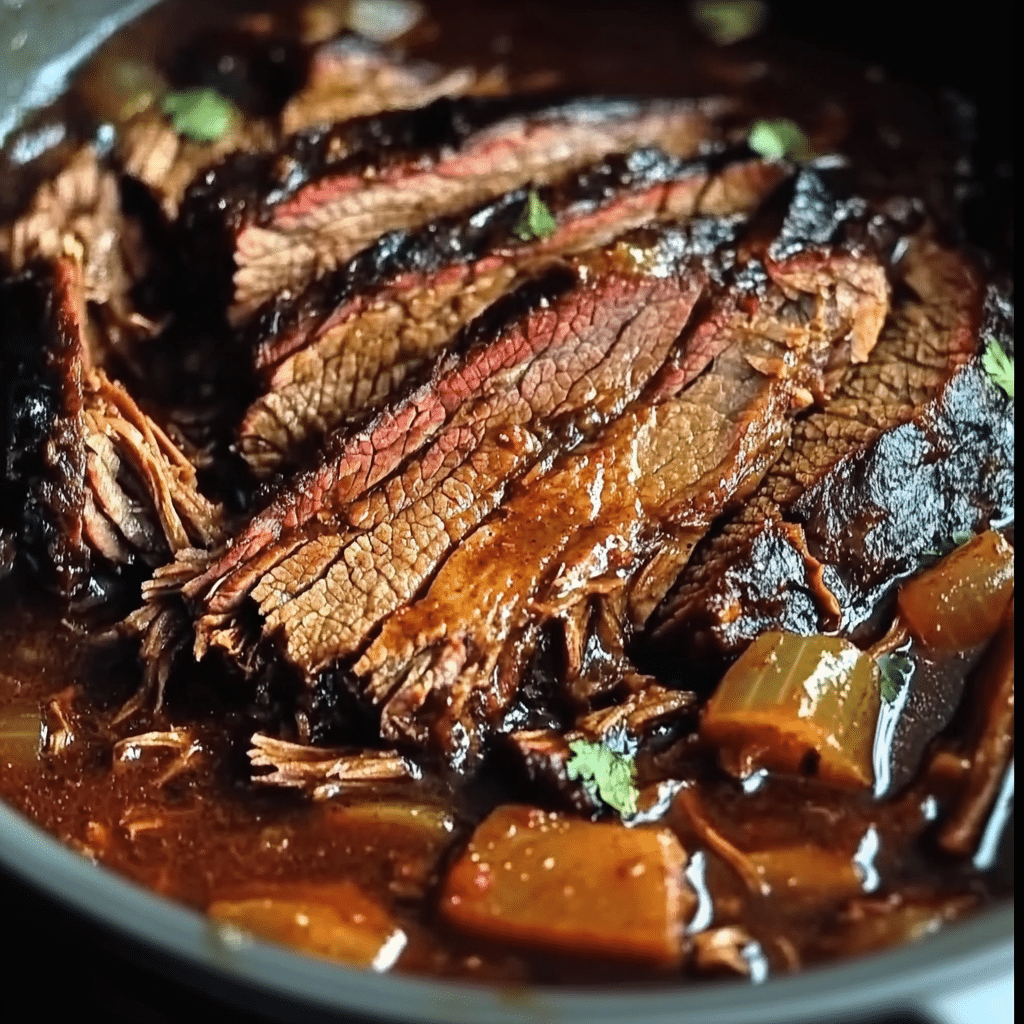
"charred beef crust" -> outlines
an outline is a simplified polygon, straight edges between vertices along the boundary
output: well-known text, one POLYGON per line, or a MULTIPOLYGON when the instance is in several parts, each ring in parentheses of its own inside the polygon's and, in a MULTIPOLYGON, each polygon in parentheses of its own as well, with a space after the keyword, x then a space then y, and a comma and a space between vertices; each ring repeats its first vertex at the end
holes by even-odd
POLYGON ((80 318, 84 310, 76 308, 73 294, 62 274, 62 264, 34 261, 25 271, 0 285, 0 317, 4 325, 0 352, 3 410, 3 519, 9 537, 17 536, 19 550, 42 571, 49 583, 69 599, 80 595, 89 585, 90 554, 83 538, 81 511, 84 504, 86 455, 81 429, 82 406, 81 365, 84 353, 80 335, 80 318))
MULTIPOLYGON (((916 419, 885 433, 864 450, 845 459, 794 502, 794 519, 803 526, 811 556, 823 565, 822 581, 842 609, 840 629, 849 632, 866 620, 893 583, 917 570, 930 551, 946 549, 955 536, 1013 523, 1014 512, 1015 405, 990 378, 977 357, 956 372, 938 396, 916 419)), ((991 290, 979 334, 983 345, 995 338, 1009 354, 1013 352, 1012 314, 1007 300, 991 290)))
POLYGON ((83 297, 76 294, 68 262, 36 260, 16 278, 5 283, 7 314, 2 321, 14 329, 5 332, 4 387, 4 507, 10 533, 18 537, 18 550, 47 586, 69 600, 79 599, 100 582, 93 578, 92 554, 84 534, 83 512, 86 500, 87 453, 84 441, 82 380, 83 360, 88 359, 82 337, 83 297))

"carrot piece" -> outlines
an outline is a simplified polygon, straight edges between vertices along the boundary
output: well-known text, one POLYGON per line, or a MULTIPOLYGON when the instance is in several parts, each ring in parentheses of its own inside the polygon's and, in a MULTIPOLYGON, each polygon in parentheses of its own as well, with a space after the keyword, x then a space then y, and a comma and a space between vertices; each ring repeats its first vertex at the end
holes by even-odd
POLYGON ((442 913, 457 927, 487 937, 586 955, 605 956, 668 967, 680 964, 683 957, 683 926, 695 907, 695 898, 682 879, 686 857, 676 837, 666 829, 628 828, 618 823, 592 823, 515 804, 497 808, 476 830, 469 845, 448 874, 441 902, 442 913))
POLYGON ((764 767, 791 774, 814 772, 827 783, 850 788, 870 788, 873 784, 872 751, 880 704, 880 691, 877 668, 872 658, 841 638, 768 632, 759 637, 728 670, 702 713, 701 734, 720 748, 741 776, 764 767))
POLYGON ((964 650, 990 640, 997 630, 1012 596, 1014 587, 1014 548, 999 534, 990 530, 978 535, 905 583, 901 588, 898 599, 901 616, 915 636, 925 645, 936 650, 964 650))

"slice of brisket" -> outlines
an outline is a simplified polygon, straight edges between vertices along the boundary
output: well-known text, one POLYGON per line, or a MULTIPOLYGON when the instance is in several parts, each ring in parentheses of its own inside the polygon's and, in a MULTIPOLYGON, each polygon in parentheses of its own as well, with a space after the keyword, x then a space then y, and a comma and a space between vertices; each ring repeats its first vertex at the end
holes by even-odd
POLYGON ((94 360, 102 363, 104 342, 120 342, 153 335, 155 328, 136 312, 131 293, 133 285, 147 273, 150 257, 137 222, 123 214, 117 177, 102 166, 93 148, 87 147, 76 153, 56 177, 40 186, 26 210, 17 220, 0 228, 0 247, 13 271, 20 271, 36 259, 51 260, 70 252, 81 263, 85 298, 93 307, 103 327, 102 336, 96 332, 89 338, 94 360))
MULTIPOLYGON (((790 414, 833 387, 843 363, 867 358, 888 306, 887 275, 863 230, 877 221, 866 208, 833 199, 808 242, 797 243, 792 221, 804 212, 809 177, 826 194, 825 175, 811 168, 748 226, 739 218, 703 218, 681 227, 641 229, 597 251, 572 257, 492 306, 434 366, 428 382, 389 404, 365 429, 333 438, 320 468, 299 476, 203 573, 171 566, 197 616, 197 653, 214 643, 243 659, 251 640, 241 606, 251 597, 260 634, 312 685, 323 670, 350 663, 352 684, 363 700, 380 710, 385 738, 442 754, 456 765, 479 751, 508 710, 545 622, 573 618, 592 595, 621 594, 626 630, 636 629, 722 508, 755 488, 788 437, 790 414)), ((566 660, 580 666, 587 661, 578 650, 566 660)))
POLYGON ((157 565, 187 547, 209 547, 223 537, 222 511, 198 494, 194 469, 163 431, 141 411, 126 391, 92 363, 88 347, 83 270, 75 258, 61 257, 50 263, 36 262, 2 285, 6 329, 0 354, 3 385, 4 516, 23 553, 49 585, 67 599, 84 599, 102 585, 102 577, 134 564, 157 565))
POLYGON ((700 547, 652 624, 652 638, 662 649, 701 655, 735 655, 764 630, 783 629, 803 633, 852 629, 869 617, 893 582, 914 569, 928 549, 944 547, 956 532, 982 529, 1013 514, 1013 408, 986 379, 975 358, 985 338, 995 336, 1012 349, 1012 328, 999 321, 994 297, 983 320, 981 276, 967 257, 923 238, 908 250, 899 268, 900 294, 878 344, 868 361, 851 372, 827 407, 796 423, 791 444, 749 503, 700 547))
POLYGON ((702 214, 748 213, 789 173, 782 164, 757 161, 747 152, 695 160, 683 160, 647 149, 612 157, 541 191, 540 197, 559 223, 553 235, 539 241, 517 234, 528 199, 527 189, 516 190, 472 212, 436 221, 416 231, 390 233, 348 263, 309 286, 297 300, 273 301, 260 311, 248 333, 266 381, 266 392, 250 408, 239 430, 239 447, 258 477, 307 460, 302 456, 318 448, 324 436, 347 418, 379 404, 416 373, 469 321, 531 274, 539 259, 594 246, 639 224, 702 214))
POLYGON ((440 99, 424 108, 353 119, 328 128, 314 128, 291 137, 278 152, 266 156, 238 155, 205 173, 189 188, 180 217, 200 265, 209 267, 212 286, 221 287, 233 273, 233 319, 242 320, 269 298, 285 290, 295 295, 310 279, 332 269, 388 231, 407 228, 490 199, 529 182, 542 185, 608 154, 653 144, 676 156, 691 156, 703 145, 721 136, 716 121, 729 106, 721 101, 587 99, 556 103, 542 97, 469 97, 440 99))
POLYGON ((312 55, 305 87, 288 101, 281 113, 281 128, 287 135, 315 126, 328 126, 338 122, 387 110, 409 109, 423 106, 443 96, 459 96, 485 88, 495 88, 499 83, 493 78, 483 81, 470 69, 458 69, 445 72, 423 62, 413 63, 401 62, 382 48, 354 34, 347 34, 320 45, 312 55))
POLYGON ((306 86, 285 105, 279 117, 237 110, 227 131, 218 139, 207 142, 193 140, 179 134, 166 116, 152 108, 135 116, 120 131, 113 158, 124 173, 146 185, 156 196, 168 220, 175 220, 187 187, 198 176, 233 153, 269 154, 284 136, 309 127, 391 110, 423 106, 443 96, 455 96, 469 91, 478 84, 477 76, 465 70, 444 74, 427 66, 404 64, 367 41, 350 35, 320 46, 312 56, 306 86))
MULTIPOLYGON (((439 750, 456 762, 475 751, 509 708, 545 622, 569 618, 594 595, 622 594, 627 608, 645 609, 662 597, 665 566, 648 571, 656 554, 674 561, 677 572, 697 540, 727 503, 750 493, 773 462, 787 438, 790 413, 807 389, 818 392, 837 349, 849 352, 847 337, 863 325, 865 342, 885 303, 884 274, 875 262, 876 289, 844 297, 833 280, 797 297, 769 279, 745 287, 746 265, 726 285, 726 296, 690 333, 675 362, 592 441, 559 458, 549 471, 529 473, 502 506, 500 515, 478 528, 450 555, 422 598, 393 615, 353 668, 365 695, 382 709, 381 731, 391 740, 439 750), (682 370, 710 359, 710 365, 682 370)), ((584 651, 568 651, 567 666, 583 664, 584 651)), ((864 265, 846 280, 867 277, 864 265)), ((847 270, 837 258, 834 273, 847 270)), ((780 281, 790 268, 778 266, 780 281)))

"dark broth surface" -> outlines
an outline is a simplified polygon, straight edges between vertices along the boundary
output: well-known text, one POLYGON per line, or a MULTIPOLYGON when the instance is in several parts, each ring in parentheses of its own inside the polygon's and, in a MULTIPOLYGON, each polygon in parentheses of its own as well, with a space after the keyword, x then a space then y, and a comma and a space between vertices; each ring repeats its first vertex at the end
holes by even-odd
MULTIPOLYGON (((20 722, 21 738, 0 741, 0 797, 79 852, 158 892, 203 911, 218 894, 254 880, 273 882, 350 880, 389 909, 409 937, 397 970, 499 982, 605 982, 638 979, 672 982, 679 973, 542 954, 461 934, 446 924, 435 907, 443 873, 488 810, 504 802, 530 800, 532 795, 497 763, 471 782, 429 779, 378 790, 374 797, 399 809, 418 804, 418 814, 346 813, 366 806, 355 796, 315 804, 293 793, 268 791, 250 783, 244 745, 260 715, 240 684, 212 665, 185 674, 170 688, 164 717, 139 712, 126 724, 113 725, 115 712, 137 687, 140 673, 132 648, 96 639, 107 625, 68 616, 21 578, 6 582, 0 605, 0 723, 20 722), (182 749, 116 747, 126 736, 178 729, 189 733, 182 749), (73 739, 61 753, 37 755, 38 739, 63 728, 52 701, 64 708, 73 739)), ((948 122, 926 94, 863 71, 859 65, 771 34, 730 48, 714 47, 694 31, 687 4, 468 4, 431 2, 430 15, 406 40, 410 56, 452 65, 504 66, 514 87, 556 85, 586 92, 737 96, 761 116, 785 115, 826 132, 831 119, 849 123, 847 153, 878 168, 880 179, 915 178, 922 166, 952 162, 948 122)), ((708 824, 740 850, 819 846, 860 865, 869 922, 850 914, 847 900, 801 893, 752 894, 720 856, 705 848, 686 817, 673 808, 662 819, 691 854, 689 882, 709 900, 715 925, 742 924, 760 947, 747 953, 773 973, 898 943, 1012 895, 1012 846, 1005 842, 985 871, 934 852, 934 832, 955 786, 934 773, 880 799, 833 789, 811 779, 767 776, 759 786, 740 786, 692 734, 641 758, 640 781, 669 777, 694 783, 708 824)), ((239 15, 276 18, 282 40, 294 40, 297 5, 207 4, 169 0, 109 41, 79 75, 71 93, 50 110, 31 115, 20 137, 58 119, 69 126, 69 139, 91 139, 102 119, 104 77, 123 54, 149 59, 185 86, 218 45, 216 33, 239 15)), ((70 141, 26 165, 3 165, 6 219, 74 147, 70 141)), ((237 84, 237 98, 255 108, 277 105, 303 77, 307 52, 290 42, 277 83, 268 90, 237 84)), ((945 733, 952 745, 965 725, 959 716, 945 733)), ((230 494, 230 472, 212 481, 230 494)))

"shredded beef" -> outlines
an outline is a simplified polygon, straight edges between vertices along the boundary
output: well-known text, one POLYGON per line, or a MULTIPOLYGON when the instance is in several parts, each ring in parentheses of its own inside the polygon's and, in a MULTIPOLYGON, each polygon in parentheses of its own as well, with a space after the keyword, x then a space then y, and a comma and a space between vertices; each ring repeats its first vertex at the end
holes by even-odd
POLYGON ((241 321, 271 296, 285 290, 295 294, 312 278, 339 265, 387 231, 406 228, 483 201, 529 182, 541 185, 605 155, 656 144, 675 156, 690 156, 721 133, 714 123, 727 106, 717 101, 644 101, 593 99, 554 103, 542 97, 468 97, 452 100, 445 97, 419 110, 391 112, 297 133, 276 154, 234 156, 200 177, 190 188, 182 208, 182 224, 194 242, 197 265, 210 267, 210 285, 217 289, 233 273, 233 319, 241 321))
POLYGON ((123 214, 117 177, 102 167, 95 152, 89 146, 75 154, 65 168, 52 180, 41 186, 20 218, 0 229, 0 250, 5 252, 12 271, 19 272, 35 260, 51 260, 70 253, 81 263, 85 298, 94 308, 101 331, 90 334, 89 344, 93 360, 102 364, 108 344, 123 344, 155 334, 154 326, 136 311, 131 291, 135 283, 147 273, 151 259, 138 223, 123 214))
POLYGON ((158 426, 141 411, 123 387, 93 364, 88 347, 83 270, 76 259, 62 256, 50 263, 36 262, 4 285, 4 303, 15 316, 0 353, 4 382, 4 488, 10 528, 17 533, 21 550, 50 586, 69 599, 84 599, 100 586, 103 573, 134 564, 157 565, 191 545, 208 547, 223 538, 222 512, 198 493, 194 468, 158 426))
POLYGON ((994 335, 1012 349, 1012 327, 999 323, 993 296, 983 323, 981 276, 967 257, 922 238, 909 249, 899 270, 902 294, 870 359, 850 374, 826 408, 796 423, 792 442, 750 502, 698 551, 653 623, 652 638, 666 648, 701 654, 735 654, 764 630, 783 629, 804 633, 853 628, 868 618, 891 584, 919 564, 924 551, 946 545, 955 532, 982 529, 1013 514, 1013 408, 986 379, 975 358, 984 339, 994 335))
POLYGON ((756 207, 787 172, 783 165, 753 160, 747 152, 688 162, 653 150, 643 150, 610 158, 542 191, 541 199, 559 222, 554 235, 542 240, 521 239, 517 232, 527 201, 527 190, 516 190, 468 214, 442 219, 415 231, 390 233, 344 266, 309 286, 297 300, 270 302, 247 332, 267 380, 266 393, 253 404, 240 427, 240 449, 257 475, 264 476, 284 465, 304 462, 303 454, 316 450, 326 434, 348 417, 378 404, 419 371, 465 324, 535 271, 538 260, 592 246, 638 224, 704 213, 741 213, 756 207))

